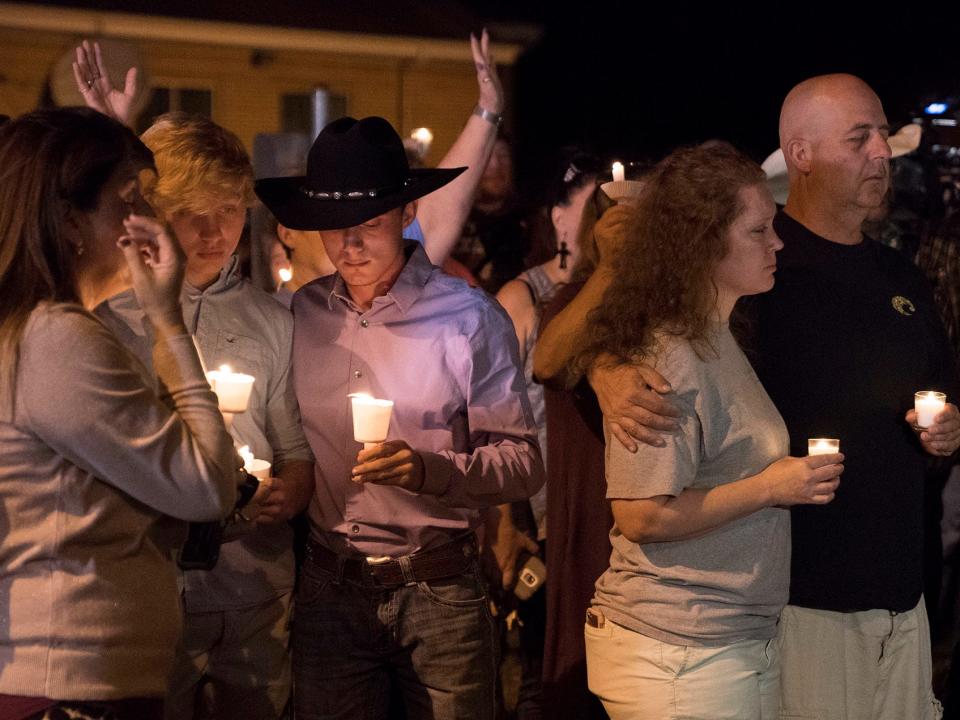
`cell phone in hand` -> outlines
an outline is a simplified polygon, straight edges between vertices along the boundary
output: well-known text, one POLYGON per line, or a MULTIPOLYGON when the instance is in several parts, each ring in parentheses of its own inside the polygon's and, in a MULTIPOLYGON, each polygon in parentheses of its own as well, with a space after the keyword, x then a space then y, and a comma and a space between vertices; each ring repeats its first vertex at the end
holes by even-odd
POLYGON ((514 587, 514 593, 518 599, 525 601, 534 595, 546 581, 546 567, 540 558, 531 554, 524 554, 524 560, 520 568, 517 581, 514 587))

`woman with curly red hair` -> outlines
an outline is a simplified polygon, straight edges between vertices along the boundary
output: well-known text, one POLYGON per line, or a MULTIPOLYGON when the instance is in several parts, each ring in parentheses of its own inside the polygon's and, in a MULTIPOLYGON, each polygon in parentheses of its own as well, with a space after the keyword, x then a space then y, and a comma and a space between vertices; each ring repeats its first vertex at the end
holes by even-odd
POLYGON ((784 424, 730 330, 729 318, 739 297, 768 291, 773 285, 777 251, 783 246, 772 227, 775 207, 758 166, 727 144, 714 143, 675 151, 657 166, 635 208, 615 207, 599 221, 597 234, 620 235, 619 268, 591 320, 587 346, 579 361, 586 366, 599 356, 643 360, 664 375, 672 387, 670 398, 681 411, 678 426, 659 447, 642 445, 634 455, 607 436, 606 461, 607 492, 614 518, 610 567, 599 580, 585 628, 589 685, 614 720, 674 717, 772 719, 779 714, 779 670, 775 637, 778 616, 788 597, 791 504, 830 502, 840 480, 842 455, 788 458, 788 435, 784 424))

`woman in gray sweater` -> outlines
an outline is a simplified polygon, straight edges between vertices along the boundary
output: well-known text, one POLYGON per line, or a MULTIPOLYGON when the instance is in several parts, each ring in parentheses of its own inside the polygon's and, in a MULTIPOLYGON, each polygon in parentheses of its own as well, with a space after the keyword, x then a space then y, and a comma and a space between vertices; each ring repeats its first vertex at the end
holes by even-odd
POLYGON ((69 109, 33 112, 0 128, 0 717, 158 718, 180 628, 180 613, 170 546, 159 533, 165 515, 189 521, 217 520, 227 514, 235 502, 239 462, 183 320, 179 302, 183 271, 182 253, 163 225, 146 216, 139 183, 152 173, 152 155, 127 128, 92 110, 69 109), (153 362, 159 384, 88 310, 131 282, 154 331, 153 362))
POLYGON ((617 271, 593 315, 586 361, 605 353, 627 360, 639 357, 659 371, 673 387, 669 397, 682 412, 676 429, 657 447, 644 445, 631 454, 606 431, 606 480, 614 518, 610 567, 599 579, 585 629, 589 684, 613 720, 660 720, 667 717, 772 720, 779 719, 779 666, 775 636, 778 617, 788 597, 790 542, 788 505, 831 502, 838 484, 842 455, 790 458, 786 426, 732 335, 728 320, 738 298, 771 289, 781 242, 771 227, 775 209, 760 168, 727 144, 715 143, 676 151, 659 164, 648 180, 636 211, 615 206, 598 223, 596 234, 622 237, 617 271))

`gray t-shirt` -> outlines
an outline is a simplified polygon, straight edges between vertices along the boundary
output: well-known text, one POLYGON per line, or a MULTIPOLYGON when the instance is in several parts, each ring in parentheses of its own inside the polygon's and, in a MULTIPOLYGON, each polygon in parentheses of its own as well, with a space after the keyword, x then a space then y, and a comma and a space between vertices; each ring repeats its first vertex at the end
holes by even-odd
MULTIPOLYGON (((693 539, 639 545, 626 539, 614 524, 610 534, 613 549, 609 569, 599 578, 594 602, 611 621, 658 640, 679 645, 718 646, 749 639, 769 639, 775 635, 778 616, 788 597, 790 554, 790 515, 786 509, 766 508, 693 539)), ((656 448, 641 444, 637 454, 628 453, 607 430, 606 456, 607 497, 611 499, 641 499, 664 495, 677 496, 687 488, 710 488, 754 475, 789 453, 787 427, 725 324, 717 324, 710 329, 711 350, 702 350, 702 359, 686 339, 661 335, 655 365, 674 388, 673 400, 681 410, 680 429, 666 437, 666 447, 656 448)))

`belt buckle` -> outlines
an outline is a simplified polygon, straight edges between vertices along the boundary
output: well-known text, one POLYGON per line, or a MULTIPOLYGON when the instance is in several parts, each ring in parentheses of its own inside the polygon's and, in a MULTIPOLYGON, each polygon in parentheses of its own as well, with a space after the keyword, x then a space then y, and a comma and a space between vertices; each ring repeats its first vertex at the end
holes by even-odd
POLYGON ((393 558, 389 556, 366 556, 366 563, 373 566, 382 565, 391 561, 393 558))

